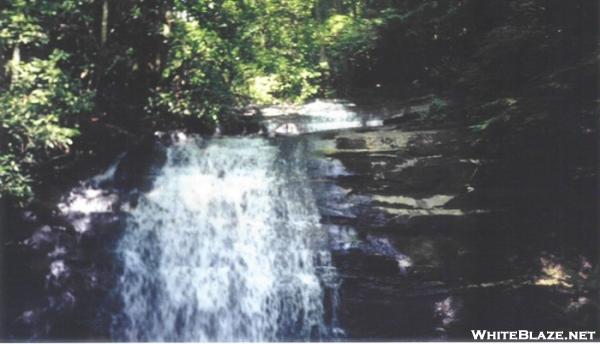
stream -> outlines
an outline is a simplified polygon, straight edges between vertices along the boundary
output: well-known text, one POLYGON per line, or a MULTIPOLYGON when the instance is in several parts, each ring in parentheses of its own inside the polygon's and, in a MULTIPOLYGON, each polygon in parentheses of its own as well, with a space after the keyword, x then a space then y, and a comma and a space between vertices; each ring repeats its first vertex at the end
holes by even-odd
MULTIPOLYGON (((30 233, 6 246, 18 264, 5 265, 5 337, 11 339, 64 339, 126 341, 266 341, 387 339, 404 340, 465 339, 470 328, 560 328, 570 323, 549 311, 551 304, 574 307, 586 317, 586 300, 560 290, 562 280, 554 275, 563 268, 553 255, 538 255, 550 246, 540 237, 535 250, 517 230, 531 225, 520 214, 491 201, 494 197, 472 199, 475 175, 498 168, 487 166, 469 150, 464 129, 404 130, 383 121, 396 113, 392 110, 359 110, 354 104, 340 101, 317 101, 296 108, 266 108, 263 135, 206 138, 182 132, 158 133, 153 141, 141 149, 118 155, 110 166, 61 195, 49 222, 27 212, 17 222, 31 229, 30 233)), ((410 105, 417 109, 427 107, 421 103, 410 105)))

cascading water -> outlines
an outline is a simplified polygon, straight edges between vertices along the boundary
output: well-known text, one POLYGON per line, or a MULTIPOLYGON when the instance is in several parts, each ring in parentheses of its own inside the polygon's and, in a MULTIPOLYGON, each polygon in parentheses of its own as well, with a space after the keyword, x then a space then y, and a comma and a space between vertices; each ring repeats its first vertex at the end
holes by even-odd
POLYGON ((183 138, 167 148, 167 161, 158 173, 152 190, 141 197, 130 211, 131 217, 117 250, 123 265, 117 293, 122 303, 122 313, 114 318, 113 335, 116 339, 143 341, 216 341, 302 339, 329 339, 337 333, 335 313, 337 279, 326 245, 327 238, 320 225, 318 210, 304 169, 301 142, 275 147, 264 138, 234 138, 203 141, 196 138, 183 138))
POLYGON ((274 106, 263 109, 262 111, 267 120, 263 123, 270 134, 287 135, 296 135, 300 134, 343 129, 381 126, 383 123, 382 119, 372 114, 360 111, 357 109, 355 104, 344 101, 321 100, 317 100, 310 103, 297 107, 284 107, 274 106))

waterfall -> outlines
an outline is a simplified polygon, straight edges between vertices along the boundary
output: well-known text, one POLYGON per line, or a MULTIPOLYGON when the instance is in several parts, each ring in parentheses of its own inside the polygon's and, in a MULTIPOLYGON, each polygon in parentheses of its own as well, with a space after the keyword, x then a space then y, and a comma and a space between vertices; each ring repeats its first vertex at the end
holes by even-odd
POLYGON ((315 101, 299 106, 272 106, 262 109, 265 119, 264 124, 268 133, 273 134, 291 136, 306 133, 310 133, 353 128, 368 127, 374 127, 383 125, 383 121, 378 115, 358 110, 355 104, 346 101, 320 100, 315 101))
POLYGON ((115 339, 140 341, 249 341, 329 339, 335 331, 336 275, 327 249, 326 236, 319 222, 320 218, 303 164, 301 143, 275 146, 264 138, 230 138, 203 140, 193 137, 184 137, 167 148, 167 160, 157 173, 152 190, 140 197, 136 205, 132 205, 126 231, 117 248, 122 267, 117 292, 123 310, 115 318, 112 332, 115 339))

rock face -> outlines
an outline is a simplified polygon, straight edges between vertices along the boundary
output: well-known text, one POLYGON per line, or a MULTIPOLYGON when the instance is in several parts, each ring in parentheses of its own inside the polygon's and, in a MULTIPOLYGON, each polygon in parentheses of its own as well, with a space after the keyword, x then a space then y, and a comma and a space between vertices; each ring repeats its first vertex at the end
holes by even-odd
POLYGON ((166 155, 164 147, 174 140, 178 140, 178 135, 186 135, 177 131, 172 133, 158 133, 151 137, 150 136, 124 154, 115 171, 114 179, 115 187, 126 190, 138 189, 142 191, 149 190, 151 187, 153 177, 152 173, 156 167, 161 165, 166 160, 166 155))
POLYGON ((565 212, 559 195, 552 194, 552 187, 514 182, 509 188, 502 178, 525 166, 507 166, 504 161, 489 159, 472 146, 473 134, 466 128, 420 131, 402 130, 401 121, 391 120, 395 124, 367 131, 357 130, 317 135, 311 139, 330 164, 337 166, 338 173, 317 176, 315 182, 319 191, 322 222, 329 228, 333 243, 335 265, 342 276, 339 322, 349 338, 371 339, 471 339, 469 328, 569 328, 571 319, 589 319, 577 328, 593 329, 594 311, 590 308, 573 313, 568 310, 578 292, 561 284, 560 280, 578 280, 574 272, 585 268, 574 253, 557 255, 554 248, 572 244, 591 258, 596 249, 584 240, 574 238, 564 245, 557 237, 567 238, 575 233, 594 242, 592 211, 587 211, 584 220, 575 212, 565 212), (549 269, 543 268, 546 259, 551 259, 554 273, 567 270, 556 279, 548 278, 549 269), (557 306, 562 309, 562 320, 557 320, 549 309, 557 306), (552 220, 557 212, 562 213, 562 223, 552 220))
MULTIPOLYGON (((125 193, 122 187, 131 185, 116 177, 119 173, 123 174, 126 169, 135 170, 134 165, 128 166, 130 157, 122 153, 105 171, 78 184, 60 198, 59 203, 49 209, 11 210, 6 223, 6 232, 10 237, 3 251, 3 298, 6 302, 3 306, 4 338, 37 340, 42 339, 106 339, 107 328, 111 319, 103 316, 107 298, 113 286, 117 268, 112 252, 128 215, 120 210, 120 204, 125 193)), ((144 163, 139 150, 137 156, 144 163)))
POLYGON ((262 116, 261 111, 257 108, 249 108, 241 114, 238 114, 225 119, 224 123, 222 123, 220 128, 222 134, 227 135, 243 135, 256 134, 260 133, 263 128, 261 124, 262 116))
POLYGON ((422 116, 421 114, 417 112, 413 112, 409 110, 407 110, 386 119, 383 123, 385 125, 390 125, 404 124, 408 122, 420 119, 422 116))

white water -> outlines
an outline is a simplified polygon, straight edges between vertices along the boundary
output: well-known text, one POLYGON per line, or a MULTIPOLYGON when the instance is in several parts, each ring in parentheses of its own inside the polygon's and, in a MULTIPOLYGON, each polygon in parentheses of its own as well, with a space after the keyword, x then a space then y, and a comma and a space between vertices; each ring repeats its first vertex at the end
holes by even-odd
POLYGON ((131 220, 118 249, 124 267, 117 290, 123 305, 122 315, 116 318, 113 333, 116 339, 139 341, 259 341, 289 339, 328 339, 335 331, 336 276, 326 245, 326 234, 319 223, 319 214, 301 162, 304 158, 299 147, 276 148, 262 138, 214 139, 204 143, 195 138, 186 138, 168 148, 167 161, 159 172, 152 191, 140 197, 138 205, 130 211, 131 220))
POLYGON ((383 125, 383 120, 364 113, 359 113, 355 104, 343 101, 325 100, 316 100, 295 108, 282 108, 275 106, 263 109, 264 115, 268 118, 278 118, 274 121, 267 121, 266 125, 269 132, 284 135, 297 135, 303 133, 307 133, 334 130, 367 127, 375 127, 383 125), (304 121, 300 121, 292 116, 287 116, 286 113, 294 113, 304 118, 304 121))
POLYGON ((57 206, 62 215, 66 217, 77 232, 82 233, 86 232, 92 228, 92 218, 94 214, 112 212, 118 199, 117 193, 113 190, 102 187, 102 184, 111 181, 124 154, 120 154, 110 166, 103 172, 89 179, 82 182, 71 190, 68 195, 62 197, 61 201, 57 206))

